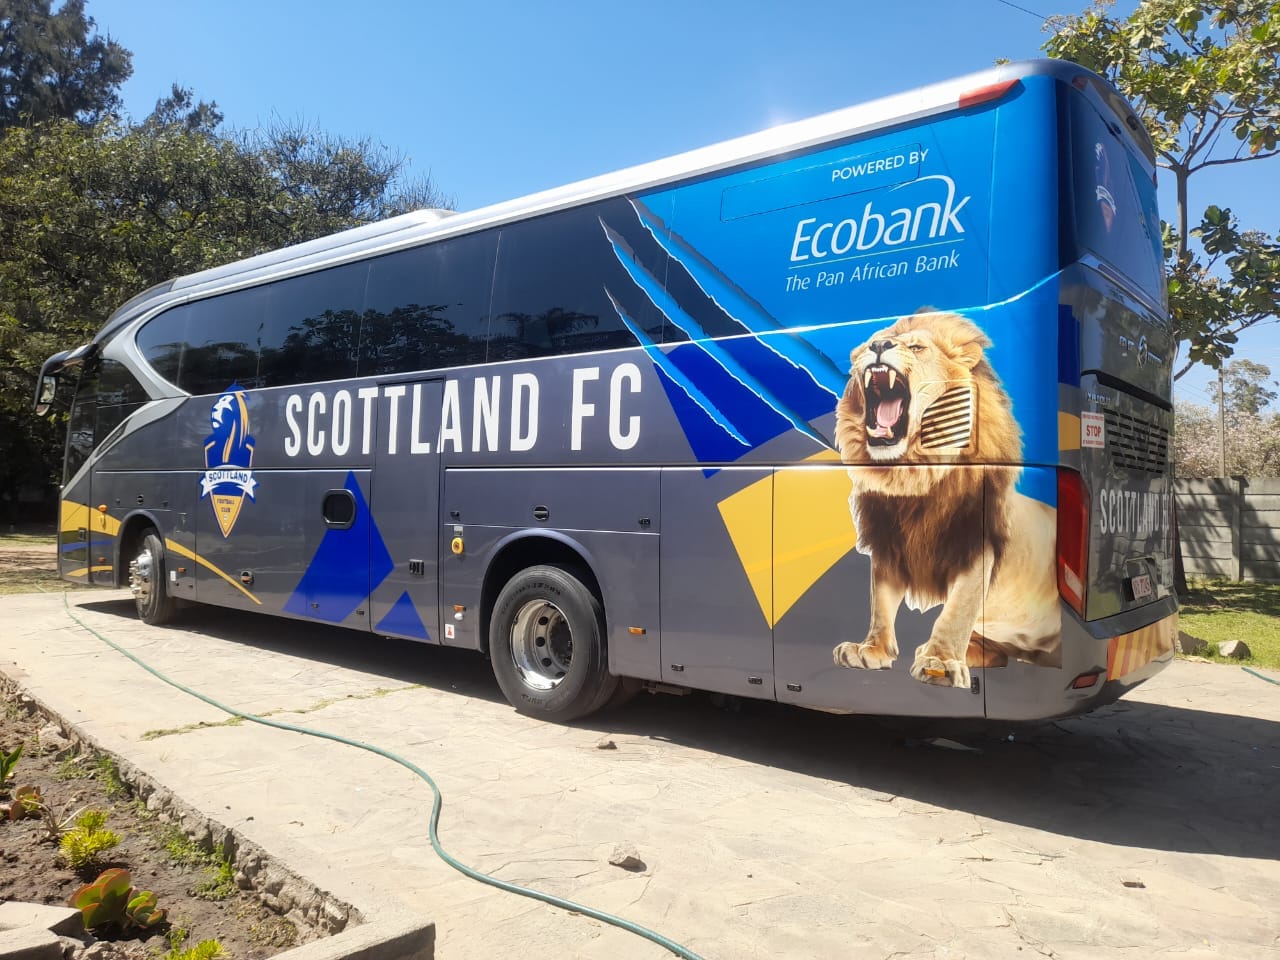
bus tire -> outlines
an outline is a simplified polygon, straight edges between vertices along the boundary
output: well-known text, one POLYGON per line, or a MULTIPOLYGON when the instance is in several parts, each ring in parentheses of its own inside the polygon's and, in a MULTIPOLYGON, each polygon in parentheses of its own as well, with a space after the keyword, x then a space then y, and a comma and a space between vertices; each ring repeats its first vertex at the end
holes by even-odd
POLYGON ((160 625, 170 622, 176 614, 177 601, 167 593, 164 546, 158 534, 154 529, 149 529, 142 537, 129 564, 129 585, 134 597, 139 619, 150 625, 160 625))
POLYGON ((497 597, 490 620, 490 656, 495 677, 506 698, 520 713, 557 722, 568 722, 598 710, 612 699, 620 681, 608 671, 605 623, 602 605, 578 570, 568 566, 540 565, 520 571, 505 585, 497 597))

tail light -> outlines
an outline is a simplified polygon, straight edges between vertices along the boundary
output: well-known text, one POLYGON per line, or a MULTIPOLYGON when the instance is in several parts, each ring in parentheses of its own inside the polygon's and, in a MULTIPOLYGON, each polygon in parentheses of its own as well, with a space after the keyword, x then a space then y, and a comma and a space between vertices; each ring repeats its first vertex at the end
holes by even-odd
POLYGON ((958 97, 958 106, 962 109, 999 99, 1019 84, 1019 79, 1014 79, 1001 81, 966 91, 958 97))
POLYGON ((1060 467, 1057 472, 1057 575, 1060 594, 1081 617, 1085 616, 1086 585, 1088 572, 1089 502, 1083 479, 1077 471, 1060 467))

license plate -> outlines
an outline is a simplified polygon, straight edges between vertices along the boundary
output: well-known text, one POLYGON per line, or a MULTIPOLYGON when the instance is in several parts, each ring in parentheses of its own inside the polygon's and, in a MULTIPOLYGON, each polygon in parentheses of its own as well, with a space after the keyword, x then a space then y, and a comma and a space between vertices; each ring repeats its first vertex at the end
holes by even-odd
POLYGON ((1151 578, 1149 574, 1134 576, 1131 580, 1132 589, 1135 600, 1140 601, 1149 600, 1153 598, 1154 594, 1151 578))

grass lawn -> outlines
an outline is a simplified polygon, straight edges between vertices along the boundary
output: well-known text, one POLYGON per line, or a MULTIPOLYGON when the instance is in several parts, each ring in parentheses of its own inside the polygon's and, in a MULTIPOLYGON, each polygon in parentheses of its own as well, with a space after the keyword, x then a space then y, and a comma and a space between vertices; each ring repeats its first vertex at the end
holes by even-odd
POLYGON ((51 532, 20 532, 8 533, 0 532, 0 548, 7 547, 36 547, 44 545, 51 545, 55 543, 56 535, 51 532))
POLYGON ((13 533, 0 533, 0 596, 14 594, 40 592, 60 592, 66 589, 76 589, 76 585, 64 582, 58 576, 56 568, 55 536, 53 532, 29 529, 13 533))
POLYGON ((1210 643, 1209 649, 1203 656, 1216 661, 1280 669, 1280 584, 1200 579, 1194 579, 1189 583, 1190 593, 1180 604, 1180 630, 1210 643), (1217 655, 1217 642, 1234 639, 1245 641, 1252 654, 1250 658, 1238 661, 1228 660, 1217 655))
POLYGON ((69 589, 82 589, 78 585, 62 581, 55 570, 33 569, 14 571, 0 567, 0 596, 41 592, 56 593, 69 589))

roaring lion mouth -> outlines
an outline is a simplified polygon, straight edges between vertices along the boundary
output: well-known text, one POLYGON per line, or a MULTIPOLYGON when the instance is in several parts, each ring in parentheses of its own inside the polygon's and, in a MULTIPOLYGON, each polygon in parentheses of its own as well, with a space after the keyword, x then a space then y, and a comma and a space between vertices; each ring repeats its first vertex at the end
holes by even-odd
POLYGON ((887 364, 881 363, 867 367, 862 375, 866 414, 865 422, 868 446, 891 446, 905 439, 908 427, 910 401, 911 397, 906 377, 887 364))

